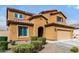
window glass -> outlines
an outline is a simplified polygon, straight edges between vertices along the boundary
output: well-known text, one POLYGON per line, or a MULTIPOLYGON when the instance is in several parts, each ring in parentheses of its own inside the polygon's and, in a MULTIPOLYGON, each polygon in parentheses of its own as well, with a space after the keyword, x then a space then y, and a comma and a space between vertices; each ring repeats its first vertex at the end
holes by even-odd
POLYGON ((63 22, 63 18, 58 16, 57 17, 57 22, 63 22))
POLYGON ((18 13, 16 13, 14 14, 15 18, 19 19, 23 19, 23 15, 18 13))
POLYGON ((21 14, 20 13, 19 18, 23 18, 23 15, 21 14))
POLYGON ((26 27, 19 26, 18 29, 18 36, 27 36, 27 32, 28 28, 26 27))
POLYGON ((18 14, 17 13, 14 14, 16 19, 17 17, 18 19, 18 14))

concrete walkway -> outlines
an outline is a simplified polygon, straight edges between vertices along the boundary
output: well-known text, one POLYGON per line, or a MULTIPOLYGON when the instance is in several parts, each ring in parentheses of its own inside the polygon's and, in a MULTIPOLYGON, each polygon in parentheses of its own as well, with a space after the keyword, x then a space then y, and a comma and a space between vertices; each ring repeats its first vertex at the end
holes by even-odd
POLYGON ((39 52, 40 53, 70 53, 70 49, 67 47, 62 46, 58 45, 57 45, 54 43, 50 43, 46 44, 44 49, 39 52))

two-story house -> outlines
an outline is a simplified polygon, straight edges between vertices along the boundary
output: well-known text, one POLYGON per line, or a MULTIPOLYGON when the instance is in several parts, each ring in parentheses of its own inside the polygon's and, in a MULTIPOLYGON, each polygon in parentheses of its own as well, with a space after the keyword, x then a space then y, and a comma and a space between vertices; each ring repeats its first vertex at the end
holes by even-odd
POLYGON ((27 12, 20 10, 19 10, 12 8, 7 8, 7 18, 8 32, 8 36, 9 40, 28 40, 33 36, 44 37, 48 39, 49 40, 64 40, 71 39, 73 35, 73 31, 74 27, 68 26, 66 23, 67 17, 61 12, 56 10, 52 10, 44 11, 41 12, 37 15, 27 12))

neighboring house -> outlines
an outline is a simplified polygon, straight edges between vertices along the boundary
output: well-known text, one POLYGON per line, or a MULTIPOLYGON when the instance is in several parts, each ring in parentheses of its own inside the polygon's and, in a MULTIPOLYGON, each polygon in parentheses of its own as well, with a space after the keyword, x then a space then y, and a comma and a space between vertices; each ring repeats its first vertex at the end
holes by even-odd
POLYGON ((27 12, 20 10, 19 10, 12 8, 7 8, 7 18, 8 32, 9 35, 8 36, 9 40, 28 40, 33 36, 44 37, 48 39, 49 40, 62 40, 67 39, 65 40, 70 39, 71 39, 73 35, 73 31, 74 27, 66 25, 66 23, 67 17, 61 12, 56 10, 52 10, 44 11, 41 12, 37 15, 27 12))
POLYGON ((8 31, 6 30, 1 30, 0 28, 0 36, 8 36, 8 31))
POLYGON ((73 38, 78 38, 79 40, 79 24, 71 24, 73 25, 70 25, 74 27, 73 34, 73 38))

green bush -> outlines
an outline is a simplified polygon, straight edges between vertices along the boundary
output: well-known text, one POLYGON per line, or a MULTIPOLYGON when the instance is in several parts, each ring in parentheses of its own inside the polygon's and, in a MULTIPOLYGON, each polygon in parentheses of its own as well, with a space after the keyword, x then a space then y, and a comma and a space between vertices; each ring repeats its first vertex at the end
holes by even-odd
POLYGON ((42 41, 37 41, 39 40, 35 41, 32 41, 31 44, 33 44, 35 46, 35 50, 34 48, 35 52, 37 52, 42 49, 42 41))
POLYGON ((37 37, 35 36, 31 38, 31 41, 36 41, 37 40, 42 41, 42 44, 46 44, 46 38, 42 37, 37 37))
POLYGON ((7 37, 3 36, 0 36, 0 41, 7 41, 7 37))
POLYGON ((75 47, 73 47, 69 50, 74 53, 77 53, 78 52, 78 48, 74 46, 75 47))
POLYGON ((31 41, 33 41, 37 40, 38 37, 37 36, 33 36, 32 38, 31 36, 31 41))
POLYGON ((38 37, 37 40, 42 41, 42 44, 46 44, 46 38, 40 37, 38 37))
POLYGON ((16 42, 15 41, 11 41, 11 45, 15 45, 16 42))
POLYGON ((20 44, 19 45, 15 45, 10 49, 14 52, 19 53, 32 53, 34 50, 34 45, 32 44, 20 44))
POLYGON ((8 45, 7 41, 0 41, 0 52, 2 51, 6 51, 4 50, 8 49, 8 45))

